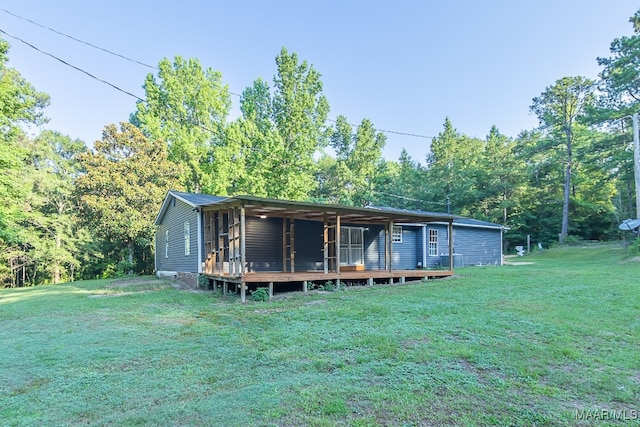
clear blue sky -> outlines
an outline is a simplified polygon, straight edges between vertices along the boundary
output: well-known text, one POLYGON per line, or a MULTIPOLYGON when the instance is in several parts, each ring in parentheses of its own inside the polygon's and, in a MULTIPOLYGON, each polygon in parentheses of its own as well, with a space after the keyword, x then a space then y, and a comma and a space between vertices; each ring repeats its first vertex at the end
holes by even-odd
MULTIPOLYGON (((240 93, 259 76, 272 83, 276 56, 283 46, 309 62, 323 75, 324 91, 331 107, 330 118, 344 114, 352 124, 369 117, 377 128, 432 137, 439 133, 446 117, 465 135, 484 138, 494 123, 502 133, 512 137, 537 125, 537 119, 528 112, 532 99, 561 77, 581 75, 595 79, 600 70, 595 58, 609 55, 609 46, 615 37, 633 34, 629 19, 639 6, 628 0, 553 0, 371 1, 196 1, 164 2, 143 0, 73 1, 16 0, 0 2, 0 8, 96 45, 154 66, 164 57, 197 57, 203 66, 219 70, 232 92, 240 93)), ((104 125, 126 121, 135 107, 135 100, 58 62, 8 37, 10 62, 34 87, 51 95, 47 127, 90 143, 100 138, 104 125)), ((0 29, 143 98, 142 84, 149 69, 85 46, 0 11, 0 29)), ((423 163, 431 139, 387 134, 386 159, 397 159, 403 146, 414 158, 423 163)), ((232 118, 237 114, 238 98, 234 96, 232 118)))

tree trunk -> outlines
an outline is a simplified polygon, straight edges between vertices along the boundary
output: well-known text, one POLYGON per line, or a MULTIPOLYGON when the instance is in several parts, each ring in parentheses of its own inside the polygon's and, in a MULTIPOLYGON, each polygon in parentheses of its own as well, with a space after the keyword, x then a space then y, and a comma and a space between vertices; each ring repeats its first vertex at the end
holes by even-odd
POLYGON ((567 152, 567 160, 565 172, 564 194, 561 231, 560 236, 560 244, 564 243, 568 235, 569 213, 569 206, 571 186, 572 156, 572 133, 570 128, 565 129, 567 152))
MULTIPOLYGON (((61 270, 59 261, 57 259, 54 261, 53 272, 53 284, 57 284, 61 282, 61 270)), ((57 231, 55 237, 56 255, 60 253, 60 248, 61 250, 62 244, 60 235, 57 231)))
POLYGON ((133 239, 130 238, 128 241, 128 260, 130 267, 128 274, 131 275, 133 274, 133 239))

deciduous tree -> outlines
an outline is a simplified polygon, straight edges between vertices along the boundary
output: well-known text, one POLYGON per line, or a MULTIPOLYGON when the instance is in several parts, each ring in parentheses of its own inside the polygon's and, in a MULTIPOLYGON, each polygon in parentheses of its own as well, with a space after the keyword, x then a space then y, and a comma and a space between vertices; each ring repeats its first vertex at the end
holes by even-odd
POLYGON ((80 155, 80 162, 86 173, 77 179, 76 186, 82 216, 96 233, 108 239, 121 242, 127 249, 128 262, 133 265, 134 243, 149 249, 152 241, 154 218, 167 191, 174 188, 179 188, 178 181, 180 171, 175 164, 169 161, 166 145, 160 141, 145 137, 139 129, 128 123, 121 123, 119 129, 114 123, 105 127, 102 139, 94 143, 94 150, 80 155))
POLYGON ((562 217, 562 223, 560 237, 562 243, 567 236, 569 228, 569 207, 573 158, 576 129, 579 125, 578 120, 585 115, 587 110, 593 103, 595 86, 592 80, 580 76, 576 77, 567 77, 557 80, 553 86, 549 86, 539 97, 534 98, 530 110, 538 116, 542 129, 550 135, 548 149, 562 145, 565 151, 564 164, 564 183, 562 217))

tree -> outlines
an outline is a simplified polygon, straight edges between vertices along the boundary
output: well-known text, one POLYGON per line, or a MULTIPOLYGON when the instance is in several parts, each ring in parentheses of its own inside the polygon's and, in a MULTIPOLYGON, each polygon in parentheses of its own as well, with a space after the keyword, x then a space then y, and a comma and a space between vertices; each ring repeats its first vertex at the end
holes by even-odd
POLYGON ((198 193, 202 191, 218 194, 225 194, 224 176, 232 170, 234 165, 229 162, 230 154, 224 142, 224 131, 231 104, 227 85, 223 85, 221 73, 208 68, 204 70, 197 59, 185 60, 177 55, 172 63, 166 58, 160 61, 157 80, 153 74, 148 75, 144 85, 146 100, 137 102, 137 111, 131 116, 130 121, 141 129, 148 138, 165 141, 168 146, 169 159, 175 163, 183 165, 180 182, 187 190, 198 193))
POLYGON ((308 198, 308 194, 315 186, 314 178, 315 166, 314 156, 326 143, 327 133, 326 122, 329 106, 326 97, 322 94, 323 86, 321 80, 321 74, 305 61, 300 62, 296 53, 290 53, 283 47, 276 59, 277 73, 274 78, 273 113, 273 120, 282 144, 280 173, 279 181, 281 188, 279 197, 297 200, 308 198))
POLYGON ((45 107, 49 105, 49 96, 43 92, 39 92, 14 69, 7 67, 9 44, 4 40, 0 39, 0 131, 6 140, 11 140, 21 133, 20 125, 40 125, 48 122, 43 111, 45 107))
POLYGON ((579 119, 585 116, 587 109, 594 103, 594 81, 580 77, 566 77, 559 80, 552 86, 548 87, 540 96, 533 99, 533 103, 529 109, 539 117, 541 127, 552 136, 546 149, 562 145, 565 151, 565 163, 562 220, 560 243, 564 242, 568 234, 569 224, 569 208, 574 142, 579 119))
POLYGON ((468 207, 473 206, 478 198, 478 190, 476 180, 479 160, 483 151, 484 143, 480 140, 461 134, 454 128, 450 120, 446 117, 443 131, 432 141, 430 151, 427 157, 427 181, 429 185, 429 191, 426 197, 435 203, 441 203, 449 199, 452 213, 466 215, 470 213, 468 207))
POLYGON ((74 197, 74 181, 80 174, 78 156, 87 150, 83 141, 72 139, 57 132, 46 130, 27 145, 30 174, 24 179, 30 185, 30 194, 27 200, 29 213, 28 228, 32 230, 33 240, 29 241, 33 249, 32 258, 37 267, 41 269, 45 277, 55 283, 59 283, 64 279, 74 280, 74 272, 80 268, 80 251, 79 246, 83 241, 77 237, 84 235, 79 229, 75 220, 76 208, 74 197))
MULTIPOLYGON (((620 172, 618 189, 622 198, 628 198, 629 208, 626 203, 620 203, 620 211, 625 215, 621 218, 631 218, 635 209, 631 208, 635 198, 631 189, 635 184, 633 149, 630 143, 633 139, 631 132, 630 115, 639 112, 640 96, 640 43, 640 9, 628 20, 633 24, 634 32, 633 36, 617 38, 610 45, 611 56, 607 58, 597 58, 598 62, 603 68, 600 74, 601 83, 601 94, 597 108, 590 111, 591 121, 600 125, 607 124, 608 130, 611 136, 601 149, 607 152, 607 159, 614 159, 620 172)), ((639 212, 635 212, 636 216, 640 216, 639 212)))
POLYGON ((516 156, 515 150, 516 145, 512 139, 500 133, 496 126, 492 126, 479 159, 476 177, 478 200, 472 211, 474 217, 509 226, 510 219, 518 203, 517 199, 526 178, 523 172, 524 166, 516 156))
POLYGON ((326 99, 322 93, 322 84, 319 73, 305 61, 300 63, 296 53, 289 54, 284 47, 276 59, 277 71, 272 89, 262 79, 258 79, 242 93, 240 104, 242 116, 228 127, 225 141, 227 145, 237 147, 233 150, 233 188, 250 194, 268 197, 296 200, 308 199, 316 185, 317 168, 315 157, 326 144, 327 130, 325 123, 329 108, 326 99))
POLYGON ((127 262, 133 266, 134 244, 145 247, 150 254, 155 216, 167 191, 173 188, 178 188, 178 179, 181 171, 168 158, 167 148, 162 142, 145 137, 139 129, 128 123, 121 123, 119 128, 113 124, 106 126, 101 140, 95 142, 94 151, 85 153, 80 156, 80 162, 86 173, 76 180, 76 189, 80 203, 80 212, 85 221, 98 234, 109 240, 121 242, 127 249, 127 262))
POLYGON ((351 126, 345 117, 341 115, 336 119, 336 124, 330 139, 330 143, 336 154, 335 162, 324 158, 322 164, 324 168, 324 175, 320 194, 324 200, 329 200, 335 203, 347 205, 363 206, 372 200, 373 182, 382 159, 382 150, 386 141, 384 134, 376 132, 371 121, 364 118, 354 134, 351 126))
POLYGON ((14 260, 24 257, 24 250, 27 240, 22 224, 25 219, 24 205, 29 193, 29 189, 24 179, 28 174, 25 161, 28 154, 24 146, 26 138, 22 126, 40 125, 46 122, 43 111, 49 101, 48 95, 38 91, 15 70, 7 67, 9 44, 0 38, 0 262, 0 281, 14 284, 13 268, 14 260))

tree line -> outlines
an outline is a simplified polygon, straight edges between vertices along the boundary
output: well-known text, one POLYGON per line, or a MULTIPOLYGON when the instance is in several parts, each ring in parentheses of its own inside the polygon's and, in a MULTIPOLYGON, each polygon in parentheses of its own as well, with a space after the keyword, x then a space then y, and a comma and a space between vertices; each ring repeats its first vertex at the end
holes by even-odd
POLYGON ((523 243, 528 235, 544 245, 576 239, 606 240, 618 237, 617 224, 624 219, 636 217, 631 117, 638 109, 640 91, 640 11, 630 18, 634 33, 613 40, 609 57, 596 59, 603 70, 595 81, 582 76, 562 77, 533 98, 530 109, 539 119, 540 126, 510 138, 493 125, 484 140, 462 134, 447 117, 440 132, 425 149, 425 159, 413 159, 404 149, 398 160, 386 160, 381 156, 387 137, 366 118, 355 126, 343 115, 329 121, 329 102, 323 93, 321 75, 311 64, 283 48, 275 59, 276 71, 271 83, 259 77, 239 95, 241 117, 230 121, 231 95, 219 72, 202 66, 196 58, 161 59, 157 73, 148 74, 143 84, 145 95, 125 123, 105 125, 102 137, 90 150, 84 142, 44 128, 49 95, 36 90, 18 71, 8 67, 9 43, 0 39, 0 281, 6 286, 43 284, 129 273, 153 273, 153 221, 166 192, 171 189, 219 195, 246 195, 357 206, 373 205, 451 213, 505 225, 506 247, 523 243), (25 129, 41 128, 37 136, 30 136, 25 129))

